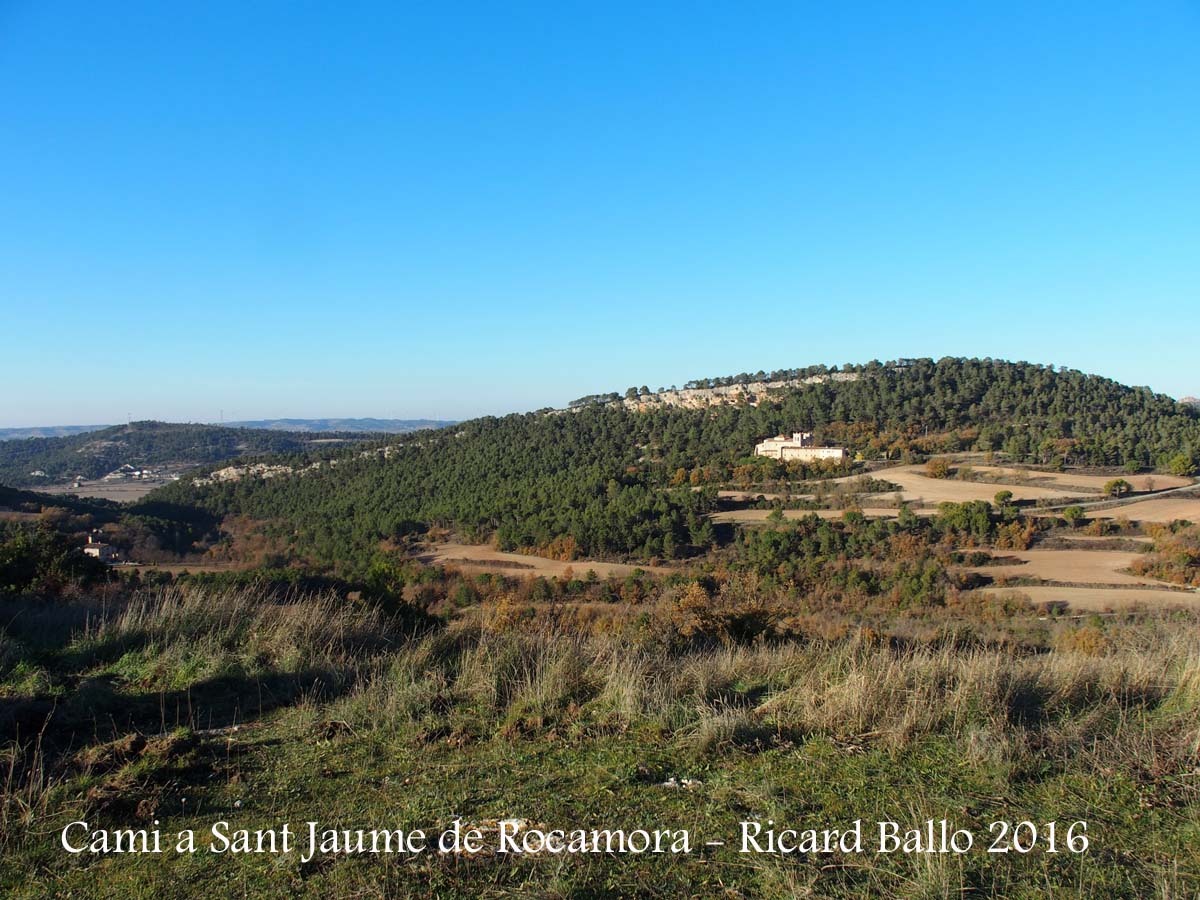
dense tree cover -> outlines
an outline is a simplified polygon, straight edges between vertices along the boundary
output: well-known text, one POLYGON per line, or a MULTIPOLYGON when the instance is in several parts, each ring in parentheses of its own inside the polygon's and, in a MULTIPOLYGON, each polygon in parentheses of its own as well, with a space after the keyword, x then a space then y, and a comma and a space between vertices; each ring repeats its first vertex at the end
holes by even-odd
POLYGON ((837 365, 831 368, 824 365, 813 365, 807 367, 775 370, 768 372, 761 370, 755 373, 741 373, 731 376, 698 378, 685 382, 685 389, 698 389, 794 380, 826 375, 839 371, 837 365))
POLYGON ((799 593, 821 592, 871 597, 888 595, 892 605, 944 604, 948 590, 962 586, 948 566, 961 554, 956 548, 989 546, 1004 548, 1027 545, 1033 532, 1025 533, 1033 524, 1019 522, 1010 512, 981 501, 941 504, 937 516, 919 518, 905 506, 897 520, 867 519, 861 513, 847 512, 842 521, 826 520, 814 514, 790 523, 739 532, 734 548, 734 566, 749 569, 765 579, 785 583, 799 593))
POLYGON ((160 562, 174 560, 195 550, 196 546, 216 539, 219 535, 218 522, 205 510, 188 505, 179 506, 158 502, 148 502, 135 509, 109 500, 43 493, 0 486, 0 508, 38 517, 37 521, 70 537, 79 545, 94 528, 103 531, 105 541, 117 547, 125 558, 139 562, 160 562))
POLYGON ((1050 366, 992 360, 947 358, 940 360, 921 359, 828 368, 823 366, 694 380, 689 387, 794 379, 840 372, 859 376, 851 381, 836 380, 777 391, 757 406, 718 407, 712 424, 703 425, 705 413, 687 410, 663 427, 678 437, 680 419, 685 437, 693 437, 693 424, 705 433, 679 453, 706 463, 726 449, 739 453, 765 435, 804 427, 815 431, 818 439, 845 444, 869 457, 903 452, 977 450, 1003 452, 1016 461, 1162 468, 1187 473, 1200 455, 1200 410, 1144 388, 1131 388, 1105 378, 1050 366))
POLYGON ((1182 585, 1200 588, 1200 526, 1180 520, 1167 525, 1150 525, 1149 530, 1154 542, 1151 551, 1135 560, 1131 568, 1136 574, 1169 581, 1182 585))
POLYGON ((779 477, 781 463, 753 458, 752 447, 765 436, 804 427, 867 456, 973 449, 1002 451, 1021 461, 1149 465, 1200 449, 1200 413, 1161 395, 1072 371, 989 360, 943 359, 858 367, 858 380, 824 382, 781 392, 756 406, 741 405, 692 410, 670 406, 637 413, 616 405, 587 405, 570 412, 478 419, 392 445, 388 455, 341 451, 331 464, 290 477, 199 486, 183 482, 150 495, 152 501, 200 505, 215 515, 242 514, 275 522, 294 542, 327 563, 359 556, 383 541, 432 525, 451 527, 479 539, 495 536, 501 548, 542 548, 568 537, 574 553, 675 557, 710 544, 713 534, 705 518, 714 497, 693 487, 729 481, 779 477))
POLYGON ((0 594, 32 592, 55 593, 69 586, 86 586, 103 581, 108 577, 108 567, 98 560, 83 554, 77 541, 48 525, 33 526, 19 523, 7 522, 0 525, 0 594))
POLYGON ((217 514, 242 513, 285 523, 295 543, 324 562, 346 561, 373 548, 380 540, 395 538, 428 525, 448 526, 480 539, 493 534, 503 548, 545 548, 558 538, 570 537, 580 552, 591 555, 618 554, 672 557, 712 541, 712 529, 706 518, 715 493, 683 487, 660 490, 655 447, 662 443, 652 421, 619 410, 595 408, 577 414, 513 416, 481 419, 402 443, 387 454, 341 453, 331 466, 289 478, 252 479, 194 487, 182 482, 152 493, 145 503, 197 503, 217 514))
POLYGON ((144 421, 63 437, 35 438, 0 442, 0 483, 15 486, 36 486, 81 476, 88 479, 98 478, 126 464, 137 467, 176 464, 202 465, 253 454, 296 453, 313 447, 315 439, 363 440, 366 436, 354 433, 309 433, 144 421), (36 471, 44 472, 43 476, 31 475, 36 471))
POLYGON ((594 404, 613 403, 620 401, 622 399, 622 395, 616 392, 587 395, 571 401, 568 405, 569 408, 575 408, 594 404))
POLYGON ((114 521, 120 517, 122 508, 120 504, 106 499, 77 497, 73 495, 54 495, 10 487, 0 484, 0 508, 22 512, 37 513, 48 507, 63 509, 77 515, 91 517, 96 523, 114 521))

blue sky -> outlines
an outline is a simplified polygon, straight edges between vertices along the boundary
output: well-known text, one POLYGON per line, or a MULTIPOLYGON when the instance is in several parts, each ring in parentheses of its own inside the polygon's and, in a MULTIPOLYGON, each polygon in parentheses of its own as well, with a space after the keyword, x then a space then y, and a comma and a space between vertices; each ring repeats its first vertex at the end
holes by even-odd
POLYGON ((994 356, 1072 366, 1174 394, 1200 393, 1195 330, 1200 304, 1200 3, 526 4, 266 3, 0 3, 0 348, 8 388, 0 396, 0 426, 116 421, 360 415, 457 418, 563 404, 581 394, 762 369, 926 355, 994 356))

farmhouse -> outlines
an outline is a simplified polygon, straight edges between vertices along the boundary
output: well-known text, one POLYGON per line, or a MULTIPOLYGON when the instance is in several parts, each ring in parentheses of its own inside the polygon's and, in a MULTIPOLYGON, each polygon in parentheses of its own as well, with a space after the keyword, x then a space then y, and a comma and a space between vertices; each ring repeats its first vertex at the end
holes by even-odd
POLYGON ((813 435, 808 432, 796 432, 789 438, 784 435, 766 439, 755 446, 755 455, 782 460, 816 461, 823 460, 844 461, 847 456, 846 448, 817 446, 813 442, 813 435))
POLYGON ((115 562, 117 558, 117 553, 116 548, 98 539, 95 534, 88 534, 87 542, 83 549, 84 554, 98 559, 102 562, 109 563, 115 562))

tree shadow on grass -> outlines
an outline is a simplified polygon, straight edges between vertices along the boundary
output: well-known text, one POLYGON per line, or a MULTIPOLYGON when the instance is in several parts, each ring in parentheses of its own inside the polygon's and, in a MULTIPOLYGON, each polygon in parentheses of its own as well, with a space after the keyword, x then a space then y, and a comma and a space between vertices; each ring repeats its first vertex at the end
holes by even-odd
POLYGON ((203 732, 249 723, 271 712, 307 700, 326 702, 348 693, 359 683, 355 672, 349 669, 313 667, 294 672, 273 671, 254 675, 224 675, 200 681, 184 689, 154 692, 131 692, 122 688, 118 677, 110 674, 84 677, 65 698, 0 698, 0 741, 14 740, 23 743, 40 735, 41 750, 50 758, 87 744, 102 743, 130 733, 159 734, 183 727, 203 732))

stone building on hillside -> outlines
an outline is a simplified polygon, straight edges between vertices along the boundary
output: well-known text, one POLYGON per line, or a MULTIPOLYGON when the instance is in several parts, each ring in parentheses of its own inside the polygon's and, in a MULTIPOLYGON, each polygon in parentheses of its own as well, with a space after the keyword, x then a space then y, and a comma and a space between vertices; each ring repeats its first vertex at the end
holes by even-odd
POLYGON ((755 446, 755 455, 787 461, 794 460, 806 462, 828 460, 843 462, 848 456, 845 448, 837 447, 815 446, 811 432, 796 432, 789 438, 784 435, 766 439, 755 446))
POLYGON ((98 531, 88 535, 87 542, 83 548, 84 554, 106 563, 115 563, 118 559, 118 554, 115 547, 102 541, 98 531))

